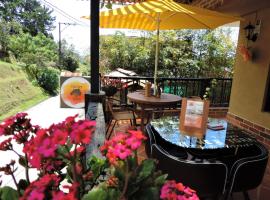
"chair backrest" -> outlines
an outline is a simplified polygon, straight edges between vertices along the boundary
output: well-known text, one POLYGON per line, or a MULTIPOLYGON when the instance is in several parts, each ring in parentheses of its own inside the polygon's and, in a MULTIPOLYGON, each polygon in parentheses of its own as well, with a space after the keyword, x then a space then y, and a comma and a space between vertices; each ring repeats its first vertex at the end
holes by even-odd
POLYGON ((258 150, 260 150, 257 155, 250 156, 248 157, 242 158, 236 161, 233 166, 230 175, 230 181, 231 183, 229 189, 229 193, 234 192, 246 191, 255 188, 261 184, 264 175, 268 160, 268 151, 262 144, 258 143, 253 147, 257 147, 258 150))
POLYGON ((186 185, 197 191, 197 192, 200 197, 217 196, 223 194, 225 191, 225 187, 227 178, 227 174, 228 170, 226 165, 222 163, 218 162, 206 162, 208 161, 201 162, 189 161, 191 160, 178 159, 175 157, 170 155, 159 146, 153 143, 152 148, 152 152, 153 158, 157 158, 158 162, 157 168, 162 171, 168 174, 168 179, 173 179, 186 185))
POLYGON ((150 124, 147 124, 145 128, 146 128, 146 133, 148 138, 147 138, 145 146, 146 153, 148 157, 152 157, 152 144, 156 144, 155 135, 153 133, 152 128, 150 124))

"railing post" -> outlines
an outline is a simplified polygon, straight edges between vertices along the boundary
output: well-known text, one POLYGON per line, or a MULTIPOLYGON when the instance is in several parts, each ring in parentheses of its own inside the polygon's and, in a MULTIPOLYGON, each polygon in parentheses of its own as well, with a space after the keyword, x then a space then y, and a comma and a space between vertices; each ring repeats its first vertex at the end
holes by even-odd
MULTIPOLYGON (((167 88, 167 92, 177 95, 181 95, 183 97, 194 96, 198 96, 203 97, 204 93, 205 95, 206 88, 211 86, 211 82, 213 78, 164 78, 164 76, 161 80, 163 91, 167 88)), ((225 106, 225 107, 229 105, 230 94, 232 83, 232 79, 228 78, 215 78, 217 80, 217 84, 216 88, 212 91, 211 104, 213 106, 225 106)), ((153 77, 136 77, 132 76, 124 77, 114 77, 106 76, 109 78, 116 79, 120 79, 124 82, 135 85, 135 84, 139 84, 144 82, 149 81, 153 82, 153 77)), ((122 102, 127 102, 127 98, 128 88, 121 90, 121 98, 122 102)))
POLYGON ((203 96, 205 93, 207 87, 210 87, 210 84, 212 79, 208 78, 209 79, 202 79, 201 82, 200 97, 204 97, 203 96))

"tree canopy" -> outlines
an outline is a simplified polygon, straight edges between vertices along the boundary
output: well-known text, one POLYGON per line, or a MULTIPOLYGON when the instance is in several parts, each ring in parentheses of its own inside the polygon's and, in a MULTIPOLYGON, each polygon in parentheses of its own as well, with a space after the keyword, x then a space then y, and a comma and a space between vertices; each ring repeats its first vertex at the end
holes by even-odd
MULTIPOLYGON (((231 30, 229 29, 217 29, 213 31, 205 30, 188 30, 166 31, 162 31, 160 37, 159 65, 158 70, 159 76, 166 77, 223 77, 232 75, 235 51, 236 47, 230 38, 231 30)), ((113 36, 102 36, 100 43, 100 64, 102 69, 108 70, 112 70, 119 67, 135 71, 140 75, 153 76, 154 70, 156 36, 152 33, 146 32, 144 37, 137 38, 127 37, 122 32, 118 32, 113 36)))
POLYGON ((52 16, 52 10, 51 10, 44 6, 42 6, 40 2, 36 0, 0 0, 0 17, 2 21, 6 21, 8 22, 15 21, 22 25, 24 32, 28 32, 29 33, 33 36, 35 36, 39 33, 43 33, 44 35, 48 36, 50 31, 54 28, 53 23, 55 19, 56 18, 52 16))

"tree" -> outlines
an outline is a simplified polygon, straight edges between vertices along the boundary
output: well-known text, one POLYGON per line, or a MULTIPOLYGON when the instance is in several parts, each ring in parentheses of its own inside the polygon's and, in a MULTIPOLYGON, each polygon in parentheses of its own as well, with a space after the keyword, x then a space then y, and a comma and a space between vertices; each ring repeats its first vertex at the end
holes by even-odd
MULTIPOLYGON (((213 31, 205 30, 189 30, 167 31, 161 31, 160 38, 159 62, 158 69, 159 77, 222 77, 227 76, 226 70, 232 71, 236 47, 230 38, 230 30, 217 29, 213 31)), ((126 37, 123 33, 118 32, 113 36, 105 36, 101 37, 100 48, 100 61, 102 69, 106 67, 111 70, 119 67, 135 71, 140 75, 153 76, 154 72, 156 37, 154 33, 149 33, 143 37, 137 38, 126 37)))
POLYGON ((75 72, 78 67, 79 67, 79 63, 80 57, 75 51, 75 49, 74 45, 69 45, 66 40, 62 40, 61 43, 61 65, 59 67, 60 69, 64 69, 73 72, 75 72))
POLYGON ((7 22, 11 21, 15 21, 21 24, 23 28, 24 32, 28 32, 29 33, 33 36, 35 36, 39 33, 43 33, 44 35, 48 36, 50 31, 54 28, 53 23, 55 19, 56 18, 51 16, 52 12, 53 11, 49 9, 44 6, 41 5, 39 1, 35 0, 0 0, 0 13, 1 19, 7 21, 7 22))
POLYGON ((14 54, 16 58, 22 62, 23 62, 28 65, 35 64, 39 67, 46 67, 50 65, 54 65, 54 64, 57 60, 57 46, 55 42, 50 38, 47 38, 44 34, 40 33, 34 37, 32 36, 28 33, 21 33, 18 35, 14 35, 10 37, 9 50, 14 54))

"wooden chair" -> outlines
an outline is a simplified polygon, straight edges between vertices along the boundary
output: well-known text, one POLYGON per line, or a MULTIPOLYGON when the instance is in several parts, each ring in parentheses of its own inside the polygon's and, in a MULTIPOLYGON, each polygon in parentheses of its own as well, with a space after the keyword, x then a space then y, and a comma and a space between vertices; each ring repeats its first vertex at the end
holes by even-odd
POLYGON ((109 112, 110 114, 110 118, 107 126, 106 133, 106 138, 109 139, 114 129, 116 124, 121 120, 129 120, 131 125, 136 125, 136 117, 134 111, 134 109, 123 103, 119 100, 114 98, 108 97, 107 100, 106 104, 109 112), (118 108, 114 107, 114 102, 118 102, 118 108), (112 124, 112 127, 110 131, 109 130, 111 126, 112 124))

